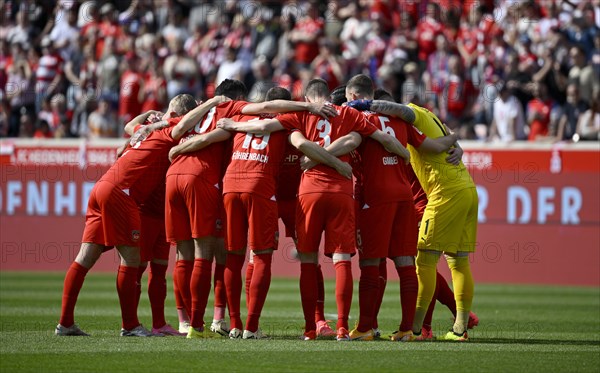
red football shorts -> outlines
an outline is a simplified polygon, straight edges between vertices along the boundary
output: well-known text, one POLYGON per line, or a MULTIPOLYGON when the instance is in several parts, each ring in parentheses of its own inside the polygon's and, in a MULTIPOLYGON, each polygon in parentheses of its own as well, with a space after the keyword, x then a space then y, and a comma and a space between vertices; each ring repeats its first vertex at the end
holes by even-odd
POLYGON ((411 201, 403 201, 380 204, 359 210, 357 237, 360 259, 389 258, 401 256, 413 256, 417 254, 417 241, 418 231, 415 214, 414 203, 411 201))
POLYGON ((144 262, 150 261, 154 259, 167 260, 169 259, 170 244, 166 239, 165 226, 165 219, 149 215, 141 214, 141 231, 142 233, 140 245, 140 249, 141 261, 144 262))
POLYGON ((296 215, 297 199, 291 200, 278 200, 277 202, 278 214, 284 224, 287 237, 291 237, 292 239, 297 240, 295 222, 296 224, 296 215))
POLYGON ((276 250, 277 246, 278 225, 277 218, 277 202, 258 195, 250 193, 237 193, 233 192, 224 194, 224 205, 226 213, 226 246, 229 251, 235 251, 247 248, 255 251, 272 248, 276 250))
POLYGON ((139 246, 141 226, 139 211, 135 201, 125 192, 110 182, 104 181, 100 181, 94 185, 89 198, 86 216, 86 222, 82 238, 82 242, 93 243, 106 246, 108 248, 115 246, 128 246, 137 247, 139 246))
POLYGON ((324 247, 325 255, 330 256, 334 253, 345 253, 354 254, 356 249, 355 238, 355 203, 353 198, 349 195, 338 193, 307 193, 299 196, 296 217, 296 230, 298 237, 298 243, 297 248, 299 252, 318 252, 322 234, 325 231, 325 243, 324 247))
POLYGON ((166 235, 169 242, 174 242, 210 236, 214 236, 222 224, 221 217, 221 211, 222 197, 219 188, 206 182, 199 177, 192 175, 168 175, 166 182, 166 195, 165 218, 166 235))

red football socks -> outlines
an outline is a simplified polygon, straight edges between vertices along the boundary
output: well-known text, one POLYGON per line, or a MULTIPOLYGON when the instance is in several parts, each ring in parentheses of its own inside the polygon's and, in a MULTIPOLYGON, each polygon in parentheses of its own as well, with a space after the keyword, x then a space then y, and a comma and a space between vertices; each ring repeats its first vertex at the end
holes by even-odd
POLYGON ((191 278, 193 270, 194 262, 185 260, 178 260, 173 274, 174 279, 177 283, 177 287, 180 298, 182 302, 182 306, 185 310, 188 315, 191 315, 191 309, 192 303, 190 286, 191 284, 191 278))
POLYGON ((227 302, 230 319, 230 329, 236 328, 242 330, 243 326, 240 313, 241 313, 240 308, 242 285, 242 277, 241 273, 245 259, 245 255, 240 255, 228 253, 227 258, 224 275, 225 284, 227 296, 227 302))
POLYGON ((342 327, 348 329, 348 321, 349 313, 352 301, 353 286, 353 282, 351 266, 351 261, 340 261, 335 263, 336 279, 336 298, 338 313, 338 319, 336 327, 338 329, 342 327))
POLYGON ((254 269, 254 263, 250 262, 247 265, 246 269, 245 282, 245 287, 246 303, 247 307, 249 307, 250 297, 250 287, 254 269))
POLYGON ((71 327, 74 323, 74 309, 77 301, 78 295, 82 287, 86 275, 89 270, 76 262, 73 262, 69 268, 65 276, 62 300, 61 318, 59 322, 62 326, 71 327))
POLYGON ((379 276, 378 280, 379 284, 378 291, 378 297, 375 304, 373 316, 373 322, 372 324, 374 329, 378 329, 378 322, 377 318, 383 299, 385 292, 387 281, 387 260, 381 260, 379 267, 379 276))
POLYGON ((131 267, 120 265, 117 278, 117 290, 121 309, 122 319, 122 327, 126 330, 130 330, 140 325, 137 315, 137 299, 136 294, 137 290, 137 286, 136 282, 138 274, 138 267, 131 267))
POLYGON ((365 332, 371 330, 373 327, 374 309, 379 295, 379 266, 362 266, 359 283, 359 305, 360 311, 359 322, 357 328, 358 332, 365 332))
POLYGON ((325 321, 324 310, 325 293, 324 284, 324 280, 321 265, 317 265, 317 284, 318 288, 317 303, 315 311, 315 322, 321 321, 325 321))
POLYGON ((212 270, 212 262, 206 259, 195 259, 190 286, 192 298, 192 305, 191 326, 195 328, 201 328, 205 325, 203 319, 211 288, 212 270))
POLYGON ((166 273, 168 265, 151 262, 150 265, 150 269, 148 281, 148 292, 152 314, 153 328, 160 328, 166 325, 165 314, 164 309, 167 292, 166 279, 166 273))
POLYGON ((138 308, 141 297, 142 284, 141 286, 143 275, 147 267, 147 265, 140 265, 138 268, 136 287, 137 294, 136 292, 137 297, 136 302, 136 308, 137 306, 138 308))
POLYGON ((225 315, 225 310, 227 302, 226 291, 224 281, 224 277, 225 265, 216 263, 215 267, 214 278, 214 313, 213 318, 217 320, 224 319, 225 315))
POLYGON ((316 330, 316 324, 314 318, 318 295, 317 263, 301 263, 300 284, 301 301, 305 320, 305 332, 314 331, 316 330))
POLYGON ((400 331, 407 331, 412 330, 415 313, 418 290, 418 281, 415 266, 403 266, 399 267, 396 267, 400 280, 400 291, 402 314, 402 320, 400 326, 400 331))
POLYGON ((248 307, 248 315, 245 329, 255 333, 258 329, 259 325, 259 318, 267 296, 271 281, 271 273, 272 253, 267 254, 258 254, 253 256, 254 268, 250 285, 250 299, 248 307))

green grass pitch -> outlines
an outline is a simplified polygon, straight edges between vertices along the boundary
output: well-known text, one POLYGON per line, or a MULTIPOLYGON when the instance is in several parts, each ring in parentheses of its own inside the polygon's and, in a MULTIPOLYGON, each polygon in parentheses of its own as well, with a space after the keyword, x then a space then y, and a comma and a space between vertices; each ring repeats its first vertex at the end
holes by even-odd
MULTIPOLYGON (((115 371, 142 372, 180 372, 185 371, 232 372, 236 371, 279 372, 347 371, 540 372, 600 372, 600 288, 552 287, 477 284, 474 308, 480 318, 480 325, 470 333, 472 341, 465 343, 440 342, 396 343, 383 340, 370 342, 338 342, 331 340, 299 341, 303 326, 297 279, 274 279, 267 300, 261 320, 262 330, 273 337, 269 340, 249 341, 215 338, 200 340, 187 340, 183 338, 122 338, 118 336, 120 315, 115 287, 115 275, 91 273, 87 278, 76 309, 76 320, 83 329, 92 334, 91 338, 54 336, 53 331, 59 318, 63 273, 14 273, 0 272, 0 372, 111 372, 115 371)), ((380 327, 385 334, 394 331, 400 318, 398 282, 390 281, 380 315, 380 327)), ((434 333, 441 334, 451 326, 451 313, 438 303, 434 320, 434 333)), ((333 319, 335 312, 333 282, 327 281, 326 311, 333 319)), ((144 293, 138 314, 145 325, 151 326, 149 303, 144 293)), ((167 301, 167 319, 176 326, 176 314, 169 279, 169 295, 167 301)), ((358 315, 358 295, 356 285, 350 323, 354 325, 358 315)), ((208 304, 206 320, 212 319, 212 305, 208 304)))

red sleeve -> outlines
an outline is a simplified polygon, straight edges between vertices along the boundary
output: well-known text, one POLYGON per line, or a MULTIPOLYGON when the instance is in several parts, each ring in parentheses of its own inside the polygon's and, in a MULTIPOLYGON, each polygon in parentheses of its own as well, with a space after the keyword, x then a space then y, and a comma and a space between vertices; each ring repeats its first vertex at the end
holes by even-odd
POLYGON ((277 117, 278 120, 285 129, 290 130, 301 129, 302 123, 302 122, 296 113, 288 113, 286 114, 282 114, 278 116, 277 117))
POLYGON ((138 131, 143 125, 144 124, 139 124, 135 126, 133 131, 134 133, 138 131))
POLYGON ((181 116, 179 117, 171 118, 167 119, 167 120, 169 127, 175 126, 177 124, 182 120, 183 116, 181 116))
POLYGON ((348 123, 353 126, 352 130, 362 135, 368 137, 378 130, 373 123, 369 122, 363 114, 353 108, 345 107, 344 123, 348 123))
POLYGON ((408 139, 408 144, 409 144, 416 148, 420 147, 421 145, 427 137, 415 127, 412 125, 408 125, 408 131, 407 129, 408 139))
POLYGON ((248 105, 248 102, 242 101, 231 101, 224 104, 228 106, 228 117, 231 117, 235 115, 243 115, 242 111, 244 107, 248 105))

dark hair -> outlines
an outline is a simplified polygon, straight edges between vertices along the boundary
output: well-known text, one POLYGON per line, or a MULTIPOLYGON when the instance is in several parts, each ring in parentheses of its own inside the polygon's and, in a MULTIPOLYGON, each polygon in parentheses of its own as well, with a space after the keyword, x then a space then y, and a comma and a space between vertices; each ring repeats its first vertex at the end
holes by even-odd
POLYGON ((266 95, 266 101, 271 101, 279 99, 284 100, 290 100, 292 99, 291 94, 287 89, 280 87, 273 87, 268 90, 268 91, 266 95))
POLYGON ((308 96, 323 98, 327 98, 329 96, 329 92, 328 85, 326 81, 320 78, 316 78, 311 80, 310 80, 307 86, 305 91, 305 95, 308 96))
POLYGON ((347 83, 347 89, 354 90, 359 94, 363 96, 373 96, 373 81, 367 76, 363 74, 359 74, 351 78, 347 83))
POLYGON ((226 79, 222 82, 216 88, 214 93, 217 97, 217 95, 223 95, 233 100, 237 100, 241 97, 247 97, 248 91, 244 83, 238 80, 226 79))
POLYGON ((393 98, 392 94, 381 88, 379 88, 375 90, 373 96, 375 100, 383 100, 395 102, 394 98, 393 98))
POLYGON ((193 96, 189 94, 180 94, 176 96, 171 100, 172 106, 173 104, 172 108, 178 116, 182 116, 189 112, 197 106, 197 103, 193 96))
POLYGON ((346 85, 340 85, 333 90, 330 95, 330 99, 333 104, 337 105, 341 105, 347 101, 346 94, 345 96, 346 89, 346 85))

